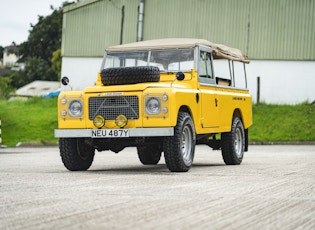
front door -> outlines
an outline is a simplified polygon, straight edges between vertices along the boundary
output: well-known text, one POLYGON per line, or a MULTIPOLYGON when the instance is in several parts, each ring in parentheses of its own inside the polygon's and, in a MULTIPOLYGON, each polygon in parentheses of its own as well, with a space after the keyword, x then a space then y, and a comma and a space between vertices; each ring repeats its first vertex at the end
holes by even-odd
POLYGON ((201 98, 201 122, 203 128, 219 128, 219 112, 217 95, 216 88, 215 79, 213 70, 211 49, 200 47, 199 53, 198 68, 198 75, 199 87, 201 98))

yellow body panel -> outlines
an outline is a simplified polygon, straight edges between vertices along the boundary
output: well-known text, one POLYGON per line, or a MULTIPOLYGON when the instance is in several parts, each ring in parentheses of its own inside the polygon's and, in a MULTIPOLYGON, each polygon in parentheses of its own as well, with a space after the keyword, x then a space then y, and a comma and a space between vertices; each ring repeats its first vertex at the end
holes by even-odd
MULTIPOLYGON (((139 100, 139 119, 133 120, 129 120, 125 128, 156 127, 172 127, 176 126, 178 112, 182 108, 187 108, 191 114, 197 134, 230 132, 233 114, 236 110, 240 114, 246 130, 252 124, 251 97, 247 90, 213 85, 203 85, 198 83, 197 74, 194 70, 190 73, 185 73, 185 80, 181 81, 176 80, 175 73, 161 74, 161 80, 157 83, 141 83, 132 85, 104 86, 97 85, 92 87, 88 87, 83 91, 67 91, 63 92, 59 95, 58 106, 58 127, 61 129, 86 128, 95 128, 93 121, 88 118, 88 99, 91 97, 102 97, 106 95, 112 95, 137 96, 139 100), (162 107, 167 108, 167 112, 156 115, 149 115, 144 112, 145 97, 150 96, 158 96, 162 97, 162 95, 167 95, 167 101, 162 101, 162 107), (83 100, 83 114, 79 117, 72 117, 67 114, 62 116, 62 111, 67 111, 68 102, 75 99, 83 100), (66 100, 65 104, 60 103, 62 100, 66 100)), ((114 120, 106 120, 104 128, 118 128, 114 120)))

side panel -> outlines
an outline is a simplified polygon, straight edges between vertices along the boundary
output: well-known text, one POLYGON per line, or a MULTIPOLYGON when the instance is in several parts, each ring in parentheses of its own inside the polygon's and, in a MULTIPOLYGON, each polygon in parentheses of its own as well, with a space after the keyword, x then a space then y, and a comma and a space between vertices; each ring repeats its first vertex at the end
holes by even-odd
POLYGON ((170 107, 171 112, 170 115, 170 122, 171 126, 176 126, 177 121, 178 113, 182 106, 183 107, 187 107, 191 114, 195 127, 196 131, 197 130, 201 128, 200 109, 201 107, 200 94, 199 90, 179 89, 174 88, 172 93, 172 97, 170 107))
POLYGON ((203 128, 219 128, 219 120, 220 118, 217 95, 215 87, 211 86, 201 86, 200 88, 201 102, 200 104, 201 108, 201 123, 203 128))
MULTIPOLYGON (((134 85, 115 87, 97 87, 89 88, 85 91, 70 91, 62 92, 58 99, 58 129, 88 128, 95 128, 93 122, 89 116, 89 106, 88 102, 90 97, 112 98, 111 100, 115 101, 115 95, 126 96, 137 96, 139 101, 139 118, 135 119, 130 119, 125 127, 126 128, 159 127, 172 127, 176 126, 178 113, 182 106, 187 109, 191 114, 197 134, 226 132, 230 131, 233 114, 234 110, 239 110, 242 117, 245 129, 249 127, 252 123, 252 112, 251 97, 247 90, 233 89, 229 87, 219 87, 211 85, 207 86, 192 87, 188 82, 181 82, 181 84, 165 85, 156 83, 155 87, 147 87, 141 91, 134 91, 134 85), (161 113, 156 115, 149 115, 144 112, 145 108, 146 98, 151 96, 160 98, 161 104, 161 113), (78 117, 71 117, 68 113, 68 107, 71 100, 81 100, 83 103, 83 114, 78 117), (91 92, 93 89, 100 92, 91 92), (167 95, 166 100, 163 96, 167 95), (108 92, 103 91, 108 90, 108 92)), ((104 117, 106 122, 104 128, 117 128, 113 116, 110 120, 104 117)), ((137 88, 145 87, 145 84, 139 84, 137 88)), ((103 107, 103 103, 99 106, 103 107)))
POLYGON ((251 96, 249 95, 247 90, 242 90, 222 88, 218 87, 217 90, 218 101, 218 105, 220 112, 220 132, 226 132, 230 131, 231 127, 233 114, 235 110, 239 110, 241 114, 245 129, 249 127, 252 123, 252 110, 251 112, 252 105, 251 96))

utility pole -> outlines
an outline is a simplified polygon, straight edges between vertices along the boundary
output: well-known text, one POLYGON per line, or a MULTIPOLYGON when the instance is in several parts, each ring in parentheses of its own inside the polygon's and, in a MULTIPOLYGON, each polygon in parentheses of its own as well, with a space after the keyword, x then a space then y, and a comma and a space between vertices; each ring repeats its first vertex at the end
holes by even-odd
POLYGON ((256 104, 260 104, 260 76, 258 76, 257 79, 257 100, 256 104))

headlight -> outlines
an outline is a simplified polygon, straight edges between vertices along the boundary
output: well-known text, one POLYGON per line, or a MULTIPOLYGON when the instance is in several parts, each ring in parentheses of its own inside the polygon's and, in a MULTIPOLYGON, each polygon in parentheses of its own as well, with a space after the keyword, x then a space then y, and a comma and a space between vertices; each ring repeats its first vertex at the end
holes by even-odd
POLYGON ((68 112, 70 116, 75 117, 81 116, 83 113, 83 105, 81 100, 71 100, 68 105, 68 112))
POLYGON ((150 98, 146 98, 145 105, 145 109, 147 114, 159 114, 161 110, 161 102, 159 98, 155 97, 148 97, 150 98))
POLYGON ((96 115, 93 120, 93 123, 95 127, 100 128, 104 126, 105 124, 105 119, 100 115, 96 115))
POLYGON ((117 116, 115 120, 115 124, 119 127, 122 128, 126 126, 128 122, 128 120, 126 116, 122 114, 121 114, 117 116))

